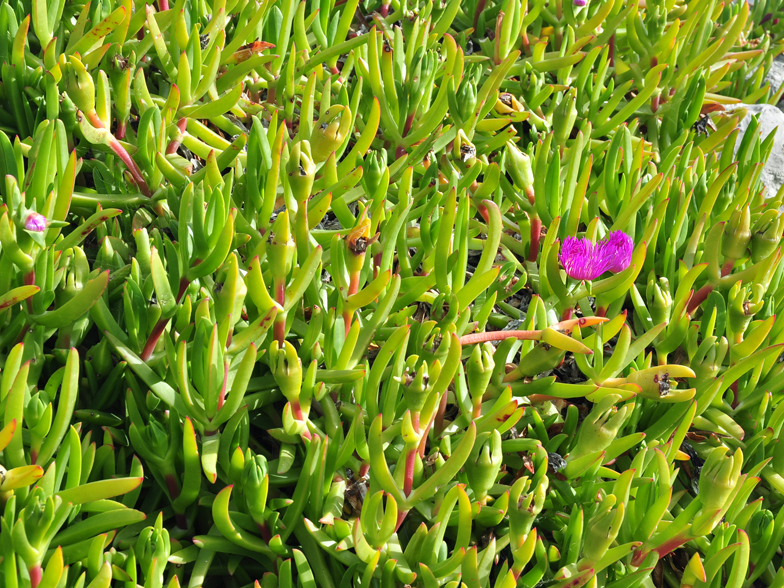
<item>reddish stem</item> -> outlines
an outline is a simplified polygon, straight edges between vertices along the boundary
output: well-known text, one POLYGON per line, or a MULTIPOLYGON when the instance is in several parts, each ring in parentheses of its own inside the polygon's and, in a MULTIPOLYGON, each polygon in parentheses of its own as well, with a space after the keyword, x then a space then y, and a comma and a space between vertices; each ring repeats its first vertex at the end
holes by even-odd
POLYGON ((484 9, 486 5, 486 0, 480 0, 478 1, 474 16, 473 25, 474 31, 477 31, 478 27, 478 22, 480 15, 484 9))
POLYGON ((373 256, 374 279, 378 277, 378 275, 380 268, 380 264, 383 258, 383 252, 382 254, 381 252, 373 256))
POLYGON ((164 319, 160 319, 154 327, 147 341, 146 342, 140 357, 145 362, 149 360, 152 355, 159 340, 169 322, 169 318, 164 319))
POLYGON ((175 513, 175 518, 177 526, 181 529, 186 530, 188 529, 188 523, 186 515, 183 513, 175 513))
POLYGON ((360 272, 357 272, 352 274, 351 273, 349 286, 348 291, 348 296, 351 296, 357 293, 359 289, 360 272))
POLYGON ((370 468, 370 464, 366 463, 362 463, 359 470, 359 474, 360 478, 364 478, 368 473, 370 468))
POLYGON ((734 266, 735 260, 733 259, 729 259, 731 260, 726 261, 722 267, 721 270, 721 276, 724 277, 730 274, 734 266))
POLYGON ((266 522, 260 524, 256 524, 263 538, 268 545, 271 540, 272 535, 266 522))
MULTIPOLYGON (((177 138, 173 138, 168 144, 166 150, 167 155, 175 154, 181 144, 181 140, 177 138)), ((177 128, 179 129, 180 133, 184 133, 186 129, 187 119, 183 118, 177 122, 177 128)))
POLYGON ((411 449, 406 457, 404 485, 404 494, 407 498, 411 494, 413 487, 413 481, 416 455, 417 453, 416 449, 411 449))
POLYGON ((503 24, 505 14, 502 10, 497 17, 495 34, 494 61, 495 65, 500 65, 502 61, 502 58, 500 54, 500 48, 502 36, 503 24))
POLYGON ((530 246, 527 261, 531 262, 535 262, 538 256, 542 225, 541 219, 537 218, 533 218, 531 221, 530 246))
POLYGON ((225 402, 225 398, 226 390, 228 379, 229 366, 229 362, 224 362, 224 376, 223 383, 218 400, 217 409, 220 410, 223 406, 225 402))
POLYGON ((348 337, 353 319, 353 312, 346 309, 343 313, 344 324, 345 336, 348 337))
POLYGON ((169 10, 169 5, 168 0, 159 0, 159 11, 161 12, 169 10))
POLYGON ((401 145, 396 148, 395 153, 395 158, 396 160, 401 158, 405 156, 406 154, 406 150, 404 146, 401 145))
POLYGON ((383 18, 385 18, 388 16, 389 12, 390 5, 386 3, 383 3, 380 8, 380 13, 383 18))
MULTIPOLYGON (((295 400, 290 402, 292 413, 295 419, 299 421, 305 421, 301 406, 298 400, 295 400)), ((309 431, 306 427, 302 434, 303 438, 310 440, 312 437, 309 431)))
POLYGON ((399 511, 396 524, 395 531, 396 532, 397 532, 405 519, 409 511, 405 510, 406 511, 399 511))
POLYGON ((184 276, 183 276, 180 281, 178 293, 177 295, 176 302, 179 303, 190 285, 190 281, 184 276))
MULTIPOLYGON (((134 181, 137 185, 139 189, 145 196, 150 197, 152 194, 138 166, 125 149, 114 136, 110 134, 108 145, 118 158, 120 158, 129 170, 134 181)), ((89 113, 85 113, 91 124, 96 128, 106 130, 103 123, 95 111, 89 113)))
POLYGON ((414 118, 416 113, 416 108, 407 118, 405 123, 403 132, 402 136, 404 137, 407 136, 410 131, 412 127, 414 118))
POLYGON ((424 459, 425 451, 427 443, 427 439, 430 431, 433 425, 433 418, 431 420, 424 429, 422 435, 418 449, 418 454, 420 459, 424 459))
POLYGON ((707 298, 714 289, 714 285, 710 284, 706 284, 695 293, 692 297, 687 307, 687 313, 692 314, 707 298))
POLYGON ((733 392, 733 396, 732 407, 734 409, 736 409, 739 403, 738 381, 736 381, 731 384, 730 388, 733 392))
POLYGON ((609 56, 610 66, 612 67, 614 66, 615 50, 615 34, 612 34, 609 40, 609 56))
POLYGON ((529 56, 531 55, 530 42, 527 35, 527 32, 523 32, 522 37, 522 43, 525 54, 529 56))
POLYGON ((36 588, 42 580, 43 573, 42 572, 42 568, 40 564, 36 564, 28 569, 29 577, 30 575, 30 581, 32 588, 36 588))
POLYGON ((522 340, 541 340, 541 331, 525 330, 511 330, 509 331, 501 331, 489 332, 473 333, 460 337, 460 342, 462 346, 478 343, 493 341, 500 341, 510 338, 514 338, 522 340))
POLYGON ((477 208, 478 211, 487 224, 488 221, 489 223, 489 213, 486 206, 482 203, 480 203, 477 208))
POLYGON ((568 308, 563 311, 561 318, 562 321, 569 320, 572 318, 573 312, 573 308, 568 308))
MULTIPOLYGON (((145 344, 144 348, 140 357, 143 361, 148 361, 152 355, 156 346, 170 319, 166 318, 167 319, 160 319, 153 329, 148 339, 145 344)), ((179 304, 187 289, 190 284, 189 280, 183 276, 180 281, 180 285, 176 301, 179 304)))
POLYGON ((435 432, 437 436, 443 431, 444 427, 444 422, 445 414, 447 406, 448 395, 446 392, 442 394, 440 401, 439 406, 435 416, 434 422, 435 432))
POLYGON ((175 500, 179 497, 180 493, 180 489, 179 484, 173 474, 168 474, 165 476, 165 480, 167 487, 171 500, 175 500))
MULTIPOLYGON (((679 547, 691 540, 687 537, 680 536, 669 540, 652 550, 659 554, 659 560, 679 547)), ((650 551, 636 551, 632 559, 631 565, 637 567, 641 565, 650 551)))
POLYGON ((116 136, 118 140, 122 140, 125 138, 127 131, 127 121, 118 121, 116 136))

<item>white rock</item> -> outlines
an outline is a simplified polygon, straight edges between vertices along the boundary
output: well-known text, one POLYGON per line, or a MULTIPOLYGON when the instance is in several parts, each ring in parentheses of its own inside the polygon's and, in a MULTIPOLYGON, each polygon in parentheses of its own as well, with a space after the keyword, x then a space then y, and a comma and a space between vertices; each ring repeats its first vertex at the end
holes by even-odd
MULTIPOLYGON (((765 81, 769 82, 771 87, 771 95, 775 94, 784 82, 784 55, 778 55, 773 62, 771 68, 766 77, 765 81)), ((778 107, 781 107, 784 102, 780 102, 778 107)))
POLYGON ((776 132, 773 149, 761 175, 761 180, 768 189, 768 196, 773 197, 784 183, 784 111, 775 106, 766 104, 748 105, 739 105, 735 107, 744 107, 748 110, 748 114, 738 125, 740 133, 736 142, 736 152, 742 137, 749 125, 752 116, 759 115, 759 125, 760 135, 763 140, 771 132, 776 132))

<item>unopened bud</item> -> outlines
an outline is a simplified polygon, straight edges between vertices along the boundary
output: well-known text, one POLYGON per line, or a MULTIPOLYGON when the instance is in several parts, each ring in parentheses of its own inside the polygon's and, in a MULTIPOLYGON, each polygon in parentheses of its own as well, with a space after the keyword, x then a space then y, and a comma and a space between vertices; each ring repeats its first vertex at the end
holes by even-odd
POLYGON ((46 230, 47 226, 47 219, 42 215, 36 212, 30 212, 25 221, 25 230, 33 232, 42 232, 46 230))
POLYGON ((583 557, 589 561, 595 562, 600 560, 618 535, 624 515, 624 506, 622 502, 616 506, 616 496, 608 495, 601 504, 595 515, 591 518, 586 527, 586 535, 583 550, 583 557))
POLYGON ((489 491, 495 483, 502 464, 502 439, 497 429, 489 433, 484 433, 478 436, 468 459, 464 465, 470 486, 474 492, 476 499, 480 502, 484 502, 489 491))
POLYGON ((288 181, 295 199, 301 205, 310 197, 315 176, 316 167, 311 155, 311 147, 309 141, 304 140, 295 144, 291 151, 287 165, 288 181))
POLYGON ((712 449, 701 471, 699 483, 699 496, 704 508, 709 511, 723 508, 739 480, 743 461, 743 454, 739 448, 731 455, 727 455, 728 449, 723 446, 712 449))
POLYGON ((729 222, 724 225, 724 234, 722 242, 722 253, 725 258, 736 260, 745 256, 748 247, 751 240, 751 221, 750 208, 747 204, 742 210, 736 209, 733 213, 729 222))
POLYGON ((512 141, 507 141, 506 146, 506 170, 512 179, 515 186, 525 192, 530 204, 534 205, 534 177, 532 165, 530 157, 519 149, 512 141))

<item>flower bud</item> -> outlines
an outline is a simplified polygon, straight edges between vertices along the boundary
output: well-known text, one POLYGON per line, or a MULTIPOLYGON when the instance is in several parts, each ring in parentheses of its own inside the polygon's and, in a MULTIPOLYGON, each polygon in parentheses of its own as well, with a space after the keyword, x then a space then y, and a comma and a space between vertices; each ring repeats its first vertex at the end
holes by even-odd
POLYGON ((45 401, 46 393, 42 391, 40 391, 31 397, 24 410, 24 422, 26 427, 30 430, 34 429, 38 424, 40 420, 43 416, 49 403, 48 398, 45 401))
POLYGON ((457 94, 457 101, 459 108, 459 116, 464 121, 469 121, 475 112, 477 97, 477 92, 476 83, 472 80, 466 77, 458 89, 457 94))
POLYGON ((286 277, 291 269, 296 251, 296 245, 291 236, 289 217, 288 211, 284 210, 278 216, 270 228, 269 239, 267 246, 267 257, 271 272, 274 279, 285 281, 286 277))
POLYGON ((497 429, 490 432, 484 433, 477 437, 469 457, 464 465, 470 486, 474 492, 476 499, 483 504, 489 491, 495 483, 502 464, 502 443, 501 436, 497 429))
POLYGON ((699 483, 699 497, 705 510, 719 510, 723 508, 727 500, 738 482, 743 462, 743 454, 739 447, 733 455, 727 455, 728 449, 723 446, 712 449, 701 471, 699 483))
POLYGON ((128 58, 118 51, 119 46, 112 45, 107 54, 109 67, 107 72, 111 84, 113 103, 117 116, 120 129, 124 127, 130 113, 131 107, 131 82, 136 66, 136 54, 132 51, 128 58))
POLYGON ((573 5, 577 7, 583 7, 587 5, 587 0, 573 0, 573 5))
POLYGON ((276 340, 270 347, 270 356, 269 363, 273 376, 281 391, 285 398, 291 402, 295 401, 299 399, 303 378, 301 362, 294 347, 288 341, 284 341, 282 349, 276 340))
POLYGON ((438 321, 438 329, 442 331, 448 328, 449 325, 457 322, 458 318, 459 304, 457 296, 452 293, 440 293, 435 299, 431 307, 431 318, 438 321))
POLYGON ((419 356, 409 356, 406 362, 406 366, 402 377, 395 379, 401 384, 403 396, 410 411, 414 413, 419 413, 424 406, 429 395, 429 376, 427 363, 423 362, 419 369, 415 371, 414 367, 419 360, 419 356))
POLYGON ((165 459, 169 448, 170 442, 168 433, 161 423, 156 420, 151 414, 148 425, 145 428, 145 435, 147 443, 155 455, 161 459, 165 459))
POLYGON ((141 531, 134 547, 134 552, 143 571, 148 584, 152 585, 156 582, 152 578, 153 572, 158 581, 157 585, 162 585, 167 561, 170 555, 171 547, 168 530, 163 527, 163 516, 161 512, 157 518, 154 526, 147 527, 141 531))
POLYGON ((784 230, 784 214, 779 214, 775 219, 759 226, 755 226, 752 230, 751 243, 751 253, 752 261, 756 263, 764 259, 773 253, 781 241, 784 230))
POLYGON ((751 240, 751 221, 750 208, 747 204, 742 210, 736 209, 733 213, 730 220, 724 225, 724 233, 722 241, 722 254, 725 258, 736 260, 745 256, 748 247, 751 240))
POLYGON ((26 230, 32 232, 42 232, 46 230, 47 226, 47 219, 42 215, 36 212, 30 212, 26 217, 24 225, 26 230))
POLYGON ((634 403, 628 404, 619 409, 614 404, 621 400, 621 396, 614 394, 609 394, 600 400, 593 408, 580 427, 574 449, 569 453, 567 461, 571 461, 577 458, 606 449, 615 438, 618 432, 634 408, 634 403))
POLYGON ((657 282, 652 274, 646 288, 647 303, 647 307, 654 325, 658 325, 669 321, 673 303, 667 278, 660 277, 657 282))
POLYGON ((90 362, 97 375, 102 376, 108 374, 114 367, 110 350, 108 340, 104 338, 100 342, 95 345, 88 351, 87 358, 90 362))
POLYGON ((751 546, 752 553, 758 553, 764 551, 768 544, 773 534, 775 517, 772 512, 766 509, 762 509, 754 513, 747 527, 747 530, 751 546))
POLYGON ((304 140, 295 144, 291 150, 287 164, 287 169, 291 190, 298 205, 303 206, 306 201, 310 197, 315 177, 316 167, 311 155, 311 149, 309 141, 304 140))
POLYGON ((365 183, 366 193, 369 197, 374 195, 387 168, 387 151, 383 150, 373 150, 369 152, 365 159, 363 167, 363 182, 365 183))
POLYGON ((56 503, 54 497, 46 497, 45 491, 39 487, 35 487, 30 496, 26 501, 26 505, 21 515, 24 521, 24 526, 29 543, 36 548, 44 547, 46 536, 55 520, 56 503))
POLYGON ((467 362, 466 369, 466 374, 469 392, 473 402, 474 410, 474 416, 478 416, 478 410, 480 407, 485 393, 490 383, 495 365, 493 356, 495 351, 492 343, 487 342, 480 345, 475 346, 467 362))
POLYGON ((728 350, 729 344, 726 336, 719 339, 711 335, 710 340, 706 339, 700 346, 694 358, 690 361, 690 365, 696 375, 695 381, 699 384, 717 376, 722 366, 728 350))
POLYGON ((314 126, 310 141, 314 163, 320 163, 326 160, 332 152, 336 151, 342 144, 349 132, 352 121, 351 111, 346 106, 334 106, 321 116, 314 126))
POLYGON ((531 205, 534 205, 534 175, 531 160, 527 153, 522 152, 512 141, 507 141, 506 146, 506 170, 512 178, 514 185, 524 191, 531 205))
POLYGON ((264 514, 268 495, 269 483, 267 460, 263 455, 254 455, 253 458, 245 461, 242 477, 242 489, 247 510, 256 523, 260 525, 265 523, 264 514))
POLYGON ((554 145, 560 147, 564 147, 571 134, 577 116, 576 101, 577 88, 571 88, 568 92, 564 94, 553 115, 554 145))
POLYGON ((765 286, 761 284, 754 284, 750 287, 741 284, 738 280, 730 290, 729 296, 728 313, 728 331, 735 335, 736 340, 731 342, 738 343, 737 338, 741 337, 746 330, 755 314, 762 310, 764 303, 765 286))
POLYGON ((596 513, 590 520, 586 526, 586 532, 583 549, 583 557, 591 562, 597 562, 602 558, 617 536, 624 518, 624 506, 622 502, 616 506, 616 497, 610 494, 603 500, 596 513))
POLYGON ((92 113, 95 109, 95 86, 92 78, 85 68, 81 61, 76 56, 70 56, 66 86, 66 92, 78 109, 86 113, 92 113))
POLYGON ((508 509, 510 530, 512 537, 511 545, 513 550, 519 548, 532 528, 534 521, 543 508, 549 485, 549 479, 546 475, 542 477, 530 493, 531 480, 527 477, 522 477, 515 481, 510 491, 509 505, 508 509))

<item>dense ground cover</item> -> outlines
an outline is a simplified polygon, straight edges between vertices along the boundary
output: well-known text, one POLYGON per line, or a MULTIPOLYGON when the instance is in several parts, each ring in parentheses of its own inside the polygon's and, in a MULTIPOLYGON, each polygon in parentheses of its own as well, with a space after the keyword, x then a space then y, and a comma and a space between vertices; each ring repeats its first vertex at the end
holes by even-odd
POLYGON ((0 587, 272 587, 565 588, 784 588, 784 362, 782 199, 759 180, 775 138, 760 136, 756 120, 739 133, 746 104, 779 102, 764 77, 782 46, 778 4, 692 0, 450 0, 378 3, 374 0, 157 0, 5 0, 0 12, 0 587))

